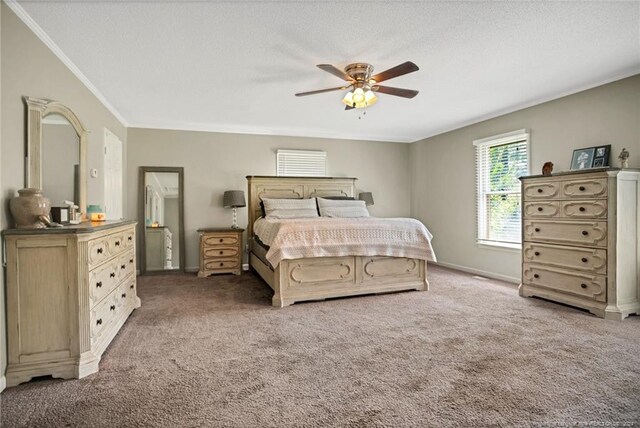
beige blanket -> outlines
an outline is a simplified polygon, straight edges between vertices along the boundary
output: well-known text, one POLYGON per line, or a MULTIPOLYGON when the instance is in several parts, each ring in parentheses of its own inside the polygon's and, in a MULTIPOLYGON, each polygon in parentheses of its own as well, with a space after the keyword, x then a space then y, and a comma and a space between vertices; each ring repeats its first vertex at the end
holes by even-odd
POLYGON ((361 256, 381 256, 402 257, 436 261, 431 243, 432 235, 420 221, 407 218, 328 218, 320 217, 318 218, 292 219, 258 219, 254 225, 254 232, 263 243, 270 247, 266 257, 273 267, 277 267, 281 260, 318 257, 361 256))

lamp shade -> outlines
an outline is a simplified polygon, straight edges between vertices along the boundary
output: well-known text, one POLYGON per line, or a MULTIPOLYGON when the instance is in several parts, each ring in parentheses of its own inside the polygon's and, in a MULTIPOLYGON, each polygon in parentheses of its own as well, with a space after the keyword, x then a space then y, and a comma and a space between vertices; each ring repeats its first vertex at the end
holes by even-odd
POLYGON ((241 207, 245 207, 246 203, 245 199, 244 192, 240 190, 230 190, 230 191, 224 191, 223 204, 224 207, 230 207, 234 208, 241 207))
POLYGON ((374 205, 374 201, 371 192, 361 192, 359 195, 358 199, 362 201, 365 201, 365 203, 367 206, 374 205))

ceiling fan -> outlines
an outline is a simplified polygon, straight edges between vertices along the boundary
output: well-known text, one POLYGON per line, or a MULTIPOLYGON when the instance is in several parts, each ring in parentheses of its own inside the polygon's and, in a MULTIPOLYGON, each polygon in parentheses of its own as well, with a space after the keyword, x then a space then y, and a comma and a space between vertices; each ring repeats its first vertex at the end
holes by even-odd
POLYGON ((414 98, 419 92, 415 90, 384 86, 380 86, 378 83, 416 71, 420 68, 410 60, 380 73, 372 75, 373 69, 372 65, 365 63, 358 63, 350 64, 345 67, 344 71, 330 64, 319 64, 317 67, 346 81, 349 84, 337 87, 298 93, 294 94, 297 96, 304 96, 340 90, 349 90, 345 95, 342 101, 346 106, 345 110, 350 110, 356 108, 364 108, 373 105, 377 100, 376 92, 407 98, 414 98))

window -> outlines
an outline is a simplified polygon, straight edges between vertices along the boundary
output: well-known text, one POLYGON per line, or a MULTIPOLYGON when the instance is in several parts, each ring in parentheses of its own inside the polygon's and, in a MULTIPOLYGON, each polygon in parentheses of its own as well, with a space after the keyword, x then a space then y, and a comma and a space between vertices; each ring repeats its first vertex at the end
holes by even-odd
POLYGON ((326 176, 326 151, 298 150, 277 150, 277 176, 318 176, 322 177, 326 176))
POLYGON ((529 132, 523 129, 518 131, 474 141, 476 150, 478 243, 491 245, 520 248, 521 244, 521 189, 518 177, 528 174, 529 142, 529 132))

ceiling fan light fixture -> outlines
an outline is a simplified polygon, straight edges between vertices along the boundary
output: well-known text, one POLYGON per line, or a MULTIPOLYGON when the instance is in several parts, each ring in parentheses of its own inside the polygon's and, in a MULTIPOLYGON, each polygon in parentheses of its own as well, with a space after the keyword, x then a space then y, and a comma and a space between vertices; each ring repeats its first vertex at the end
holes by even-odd
POLYGON ((345 104, 350 107, 353 107, 354 103, 353 97, 353 93, 352 91, 348 91, 345 95, 342 101, 345 104))
POLYGON ((374 92, 370 89, 368 89, 365 93, 365 102, 367 105, 368 106, 373 105, 377 100, 378 99, 374 92))
POLYGON ((353 92, 352 98, 356 105, 361 104, 365 102, 365 94, 363 89, 359 87, 360 88, 356 88, 353 92))

